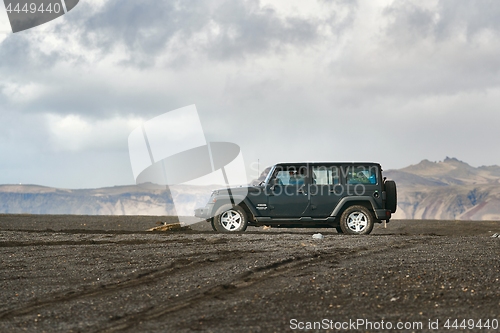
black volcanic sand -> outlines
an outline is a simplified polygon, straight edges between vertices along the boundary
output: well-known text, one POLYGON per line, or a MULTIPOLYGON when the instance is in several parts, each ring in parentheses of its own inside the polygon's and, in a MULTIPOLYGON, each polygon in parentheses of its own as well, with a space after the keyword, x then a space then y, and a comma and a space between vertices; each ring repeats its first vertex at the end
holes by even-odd
POLYGON ((144 232, 159 222, 175 222, 175 217, 119 216, 74 216, 0 215, 0 332, 194 332, 287 332, 308 322, 323 321, 325 331, 336 332, 335 324, 359 320, 359 326, 347 326, 352 331, 378 332, 392 324, 394 331, 420 332, 467 331, 459 326, 464 318, 476 326, 469 331, 499 332, 500 328, 488 330, 477 326, 479 319, 500 325, 500 238, 490 237, 494 233, 500 233, 500 222, 470 221, 391 221, 384 230, 379 224, 370 236, 345 236, 328 229, 277 229, 249 228, 247 233, 229 235, 212 233, 206 223, 191 226, 190 230, 163 232, 144 232), (448 319, 458 319, 458 329, 447 330, 444 325, 448 319), (423 324, 407 330, 394 329, 399 322, 409 326, 423 324), (324 239, 315 240, 311 236, 319 231, 324 235, 324 239), (429 330, 429 320, 438 325, 438 330, 429 330))
MULTIPOLYGON (((0 230, 25 231, 56 231, 86 233, 104 232, 109 233, 139 233, 158 226, 162 223, 176 223, 180 220, 175 216, 107 216, 85 215, 44 215, 22 214, 0 214, 0 230)), ((495 233, 500 233, 500 221, 453 221, 431 220, 394 220, 387 224, 385 230, 382 224, 376 224, 371 235, 420 235, 443 236, 490 236, 495 233)), ((247 233, 255 232, 302 233, 312 234, 317 233, 336 234, 335 229, 291 229, 273 228, 269 229, 249 227, 247 233)), ((203 222, 191 225, 182 232, 213 232, 209 223, 203 222)))

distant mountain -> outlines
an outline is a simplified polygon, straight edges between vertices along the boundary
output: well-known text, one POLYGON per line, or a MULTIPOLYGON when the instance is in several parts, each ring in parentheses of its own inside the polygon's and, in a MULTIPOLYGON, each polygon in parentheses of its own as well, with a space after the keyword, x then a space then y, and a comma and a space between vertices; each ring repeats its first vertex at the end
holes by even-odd
POLYGON ((455 158, 447 158, 443 161, 435 162, 424 160, 417 164, 398 170, 390 170, 383 172, 385 176, 396 181, 398 188, 398 210, 394 215, 394 219, 448 219, 471 220, 500 220, 500 166, 484 166, 476 168, 455 158))
POLYGON ((211 192, 212 187, 182 186, 177 186, 173 192, 165 186, 150 184, 122 186, 94 189, 62 189, 32 185, 0 185, 0 213, 11 213, 18 214, 22 213, 35 214, 68 214, 91 215, 190 215, 194 208, 205 204, 211 192), (176 201, 180 205, 174 206, 172 195, 177 196, 176 201))
MULTIPOLYGON (((447 158, 443 161, 433 162, 428 160, 397 170, 384 171, 385 176, 396 181, 398 188, 398 211, 392 216, 396 219, 447 219, 476 220, 500 220, 500 166, 484 166, 476 168, 454 158, 447 158)), ((80 189, 76 190, 52 188, 34 185, 0 185, 0 213, 59 214, 105 215, 192 215, 194 208, 204 206, 212 190, 221 186, 188 186, 182 185, 171 188, 152 184, 143 184, 139 185, 122 186, 94 189, 80 189)))

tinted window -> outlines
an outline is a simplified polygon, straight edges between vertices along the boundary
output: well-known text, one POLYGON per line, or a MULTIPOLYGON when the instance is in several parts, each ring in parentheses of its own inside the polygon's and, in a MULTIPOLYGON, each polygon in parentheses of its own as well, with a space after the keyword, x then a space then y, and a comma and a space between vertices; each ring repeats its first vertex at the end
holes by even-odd
POLYGON ((334 185, 339 183, 339 171, 338 167, 334 166, 326 167, 328 166, 313 166, 313 184, 322 185, 334 185))
POLYGON ((276 180, 278 185, 304 185, 307 177, 307 167, 303 166, 299 167, 293 166, 281 167, 280 165, 275 171, 273 176, 276 180))
POLYGON ((378 168, 375 166, 350 166, 346 168, 346 180, 348 184, 378 184, 378 168))

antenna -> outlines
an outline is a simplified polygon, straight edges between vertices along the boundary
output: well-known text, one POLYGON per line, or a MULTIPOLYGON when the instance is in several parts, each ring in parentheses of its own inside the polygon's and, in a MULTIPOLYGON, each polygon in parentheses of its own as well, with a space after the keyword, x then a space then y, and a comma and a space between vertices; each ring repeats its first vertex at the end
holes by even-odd
POLYGON ((257 178, 260 177, 260 159, 258 159, 258 171, 257 178))

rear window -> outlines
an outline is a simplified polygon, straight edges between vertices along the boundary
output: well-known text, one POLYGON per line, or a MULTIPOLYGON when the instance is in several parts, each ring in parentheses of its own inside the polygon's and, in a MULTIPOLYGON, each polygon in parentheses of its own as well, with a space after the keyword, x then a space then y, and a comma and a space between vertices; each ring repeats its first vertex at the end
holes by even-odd
POLYGON ((379 180, 378 179, 378 174, 379 174, 377 166, 364 166, 350 166, 346 167, 346 182, 349 184, 377 184, 379 180))

